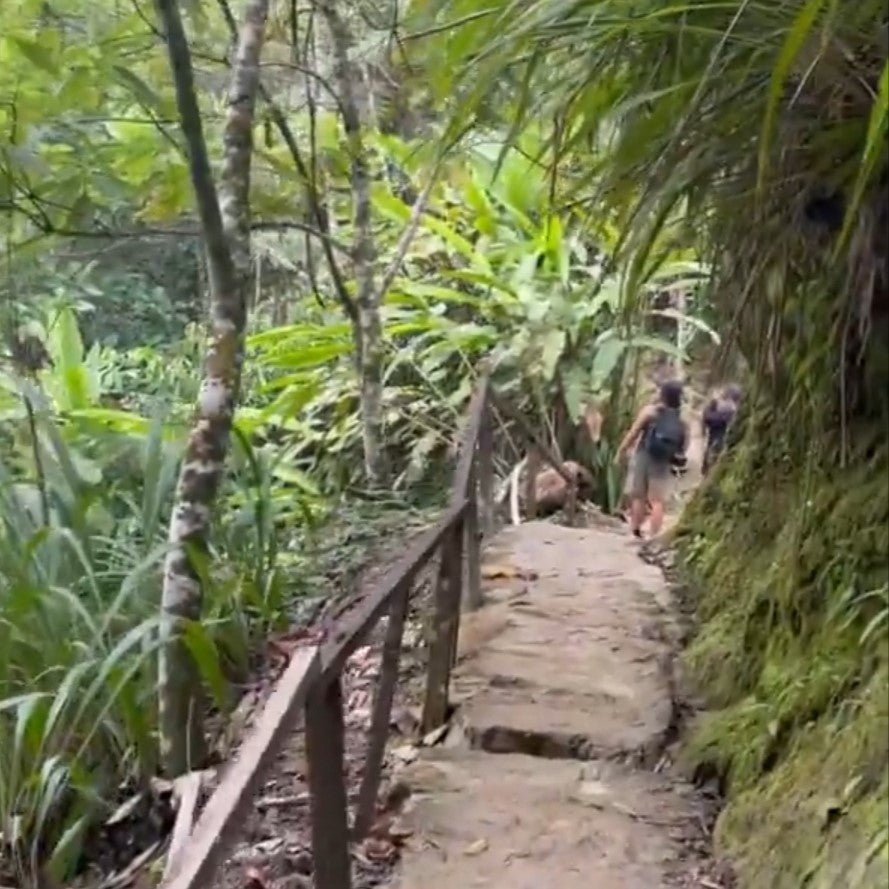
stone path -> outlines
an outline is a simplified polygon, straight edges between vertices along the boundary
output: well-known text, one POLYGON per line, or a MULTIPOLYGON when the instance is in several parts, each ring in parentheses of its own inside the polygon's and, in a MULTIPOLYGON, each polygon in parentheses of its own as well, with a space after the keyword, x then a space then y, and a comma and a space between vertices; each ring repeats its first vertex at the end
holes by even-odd
POLYGON ((403 818, 412 834, 400 867, 389 885, 394 889, 545 889, 658 889, 686 884, 690 844, 701 843, 701 815, 692 788, 656 768, 674 727, 671 670, 672 615, 669 594, 660 572, 639 559, 637 546, 626 533, 607 529, 568 529, 541 521, 505 529, 486 552, 486 575, 520 575, 487 582, 487 605, 464 619, 451 695, 458 706, 453 727, 442 745, 427 749, 399 775, 413 791, 403 818))

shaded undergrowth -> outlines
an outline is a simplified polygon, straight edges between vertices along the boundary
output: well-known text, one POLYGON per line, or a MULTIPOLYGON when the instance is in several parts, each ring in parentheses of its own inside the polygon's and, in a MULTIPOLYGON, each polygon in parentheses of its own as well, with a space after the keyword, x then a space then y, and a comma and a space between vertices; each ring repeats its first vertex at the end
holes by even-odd
POLYGON ((766 412, 750 418, 744 438, 688 505, 677 540, 684 571, 695 592, 696 628, 685 656, 689 671, 710 709, 697 720, 684 752, 691 765, 715 767, 727 792, 726 805, 717 825, 717 844, 737 862, 743 885, 782 889, 883 886, 889 864, 889 470, 889 454, 884 429, 857 429, 855 450, 842 462, 837 451, 806 446, 798 431, 783 433, 766 412))

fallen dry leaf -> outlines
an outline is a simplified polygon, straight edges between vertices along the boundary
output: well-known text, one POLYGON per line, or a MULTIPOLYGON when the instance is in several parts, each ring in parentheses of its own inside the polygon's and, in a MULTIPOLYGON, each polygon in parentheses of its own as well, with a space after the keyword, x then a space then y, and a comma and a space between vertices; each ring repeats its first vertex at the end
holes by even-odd
POLYGON ((488 840, 481 838, 469 845, 464 851, 464 855, 471 856, 479 855, 488 849, 488 840))
POLYGON ((413 835, 414 833, 413 829, 396 819, 391 824, 389 830, 389 835, 393 842, 400 844, 413 835))
POLYGON ((442 740, 448 732, 450 728, 450 724, 446 723, 433 730, 423 737, 422 741, 420 742, 422 746, 429 747, 434 746, 442 740))
POLYGON ((522 569, 512 565, 483 565, 481 570, 482 578, 487 580, 504 579, 511 579, 534 580, 538 577, 537 573, 529 569, 522 569))
POLYGON ((418 748, 412 745, 403 745, 390 750, 392 758, 399 763, 406 765, 414 762, 417 758, 419 753, 418 748))
POLYGON ((371 837, 366 840, 363 844, 363 852, 366 858, 371 861, 391 862, 397 857, 397 850, 393 843, 379 838, 371 837))

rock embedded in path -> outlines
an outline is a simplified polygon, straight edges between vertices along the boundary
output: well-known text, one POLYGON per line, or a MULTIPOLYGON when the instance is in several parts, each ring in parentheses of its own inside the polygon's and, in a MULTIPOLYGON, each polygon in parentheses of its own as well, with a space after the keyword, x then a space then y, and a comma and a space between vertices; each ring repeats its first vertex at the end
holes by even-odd
POLYGON ((660 570, 643 562, 629 536, 609 528, 569 529, 541 521, 505 529, 489 546, 485 559, 496 567, 483 609, 463 615, 451 699, 457 706, 454 728, 447 734, 465 742, 420 749, 399 767, 399 777, 412 791, 401 818, 411 835, 389 889, 475 889, 673 889, 688 874, 702 839, 700 810, 693 789, 655 770, 673 726, 670 644, 671 598, 660 570))
POLYGON ((477 751, 425 751, 426 758, 405 770, 404 778, 413 788, 417 799, 403 818, 413 831, 412 843, 389 886, 393 889, 450 889, 454 886, 491 889, 663 889, 683 867, 685 848, 672 837, 694 832, 696 819, 692 791, 688 788, 673 789, 655 775, 604 762, 594 779, 589 778, 576 761, 546 760, 515 754, 493 756, 477 751))
POLYGON ((465 618, 460 646, 463 658, 452 680, 453 697, 461 704, 459 719, 472 743, 493 752, 520 752, 549 757, 595 758, 628 756, 656 762, 672 719, 669 656, 658 598, 666 600, 666 587, 659 571, 641 562, 623 536, 600 529, 575 530, 536 521, 504 530, 496 545, 509 548, 509 561, 520 575, 533 570, 538 579, 524 583, 521 598, 504 584, 487 594, 487 607, 465 618))

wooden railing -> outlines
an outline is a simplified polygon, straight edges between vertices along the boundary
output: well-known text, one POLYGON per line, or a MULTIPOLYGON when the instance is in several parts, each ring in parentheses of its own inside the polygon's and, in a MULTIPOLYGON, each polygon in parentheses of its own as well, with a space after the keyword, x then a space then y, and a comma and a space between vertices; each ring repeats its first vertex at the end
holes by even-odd
POLYGON ((447 720, 450 674, 455 663, 461 608, 475 609, 481 605, 480 540, 493 532, 495 520, 493 454, 494 411, 511 420, 529 446, 529 476, 542 457, 569 482, 568 519, 572 522, 576 493, 574 481, 521 417, 511 412, 495 395, 486 379, 482 379, 472 397, 448 506, 440 518, 354 607, 318 647, 300 650, 292 659, 268 700, 257 723, 228 767, 192 830, 175 831, 163 889, 208 889, 267 769, 304 711, 315 889, 351 889, 350 842, 364 838, 374 820, 411 590, 419 573, 440 553, 433 605, 421 729, 427 733, 447 720), (345 731, 342 671, 345 663, 385 613, 388 619, 366 753, 353 824, 349 825, 347 792, 344 775, 345 731))

